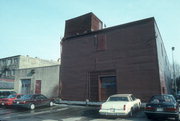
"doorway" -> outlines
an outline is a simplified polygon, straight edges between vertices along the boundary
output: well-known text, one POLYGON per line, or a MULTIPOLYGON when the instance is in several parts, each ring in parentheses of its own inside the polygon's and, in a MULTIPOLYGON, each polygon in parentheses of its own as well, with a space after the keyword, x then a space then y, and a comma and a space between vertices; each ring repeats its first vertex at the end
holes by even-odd
POLYGON ((103 101, 107 100, 108 97, 114 94, 116 94, 117 90, 116 92, 117 88, 116 90, 116 76, 102 76, 100 77, 99 78, 99 101, 103 101))
POLYGON ((35 94, 41 94, 41 80, 36 80, 35 90, 35 94))

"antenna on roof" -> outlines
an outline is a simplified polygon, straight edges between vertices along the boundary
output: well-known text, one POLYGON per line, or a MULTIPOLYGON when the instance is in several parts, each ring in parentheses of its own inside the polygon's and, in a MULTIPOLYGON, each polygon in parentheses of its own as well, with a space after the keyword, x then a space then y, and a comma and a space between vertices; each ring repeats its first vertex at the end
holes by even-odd
POLYGON ((104 28, 106 28, 106 24, 104 24, 104 28))

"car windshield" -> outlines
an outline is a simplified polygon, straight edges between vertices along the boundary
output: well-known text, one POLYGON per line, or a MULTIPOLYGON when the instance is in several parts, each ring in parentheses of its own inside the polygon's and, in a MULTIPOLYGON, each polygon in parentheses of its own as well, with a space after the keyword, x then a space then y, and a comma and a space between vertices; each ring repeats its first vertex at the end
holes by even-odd
POLYGON ((108 101, 128 101, 128 98, 126 97, 110 97, 108 101))
POLYGON ((10 95, 6 98, 15 98, 17 96, 15 95, 10 95))
POLYGON ((26 100, 33 98, 32 97, 32 95, 24 95, 19 99, 26 100))
POLYGON ((169 102, 167 103, 171 102, 174 102, 173 98, 169 96, 157 95, 159 96, 153 96, 150 101, 152 103, 164 103, 169 102))

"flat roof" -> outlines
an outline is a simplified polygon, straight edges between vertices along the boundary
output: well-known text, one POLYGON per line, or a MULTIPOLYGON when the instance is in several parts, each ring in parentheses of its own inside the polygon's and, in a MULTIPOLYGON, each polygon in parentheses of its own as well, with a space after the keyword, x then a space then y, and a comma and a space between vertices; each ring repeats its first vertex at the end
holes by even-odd
POLYGON ((111 27, 102 29, 100 30, 90 32, 81 34, 68 37, 65 37, 61 40, 64 41, 70 39, 71 39, 84 36, 89 35, 93 35, 94 34, 106 32, 118 29, 122 29, 133 26, 146 23, 153 21, 155 21, 155 18, 153 17, 149 17, 151 18, 148 18, 140 20, 127 23, 118 25, 116 26, 111 27))
POLYGON ((22 56, 20 55, 14 55, 16 56, 12 56, 1 58, 0 59, 0 60, 5 59, 17 57, 22 56))

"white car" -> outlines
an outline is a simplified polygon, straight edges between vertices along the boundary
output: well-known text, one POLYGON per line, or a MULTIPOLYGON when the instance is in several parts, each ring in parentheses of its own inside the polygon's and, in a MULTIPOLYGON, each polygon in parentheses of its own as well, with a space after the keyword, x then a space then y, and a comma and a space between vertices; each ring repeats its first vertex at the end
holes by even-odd
POLYGON ((102 104, 100 109, 99 112, 101 115, 112 116, 132 116, 133 111, 137 109, 140 109, 141 103, 140 99, 135 98, 132 94, 115 94, 117 95, 113 95, 108 98, 106 102, 102 104))

